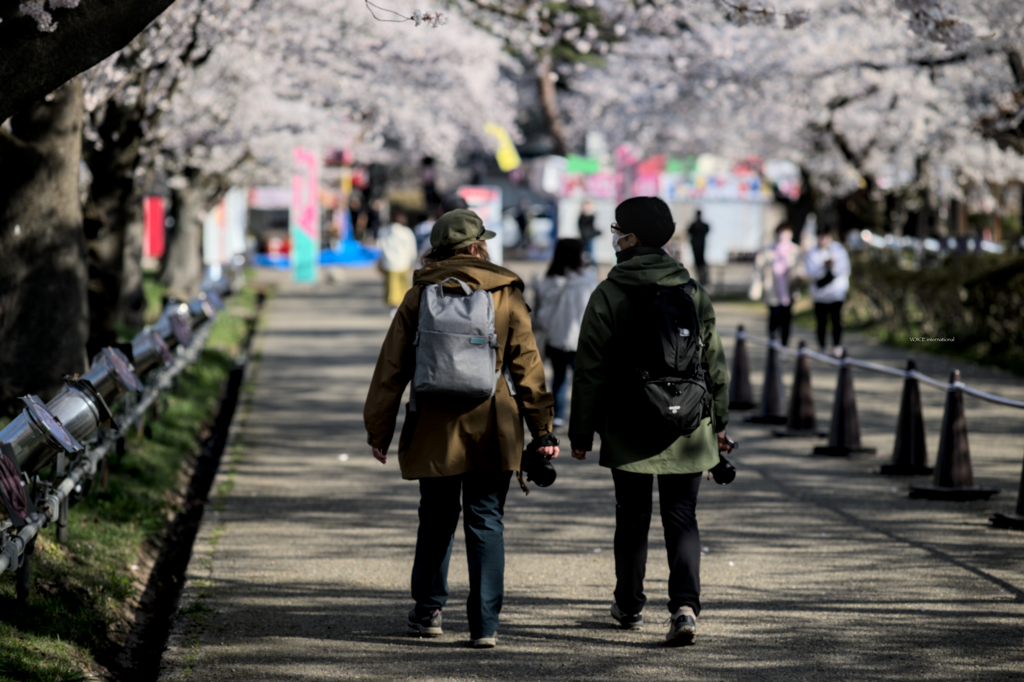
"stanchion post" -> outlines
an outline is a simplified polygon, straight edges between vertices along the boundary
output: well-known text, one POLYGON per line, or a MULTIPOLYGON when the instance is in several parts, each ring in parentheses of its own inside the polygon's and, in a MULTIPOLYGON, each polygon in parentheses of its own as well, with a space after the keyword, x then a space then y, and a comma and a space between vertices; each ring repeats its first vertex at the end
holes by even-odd
POLYGON ((861 446, 861 435, 851 366, 847 361, 847 354, 844 350, 838 373, 828 445, 814 448, 814 455, 841 456, 848 456, 852 454, 875 454, 876 448, 869 448, 861 446))
POLYGON ((811 380, 809 359, 806 353, 807 349, 806 342, 801 341, 799 345, 795 372, 787 421, 784 428, 772 430, 774 435, 780 437, 812 437, 827 436, 828 434, 819 432, 816 421, 815 410, 811 380))
POLYGON ((773 334, 769 343, 762 394, 761 409, 759 413, 745 419, 748 423, 781 425, 786 423, 788 419, 785 406, 785 395, 783 386, 776 341, 773 334))
POLYGON ((963 393, 959 370, 953 370, 950 375, 939 446, 932 485, 913 487, 910 491, 910 498, 917 498, 962 501, 987 499, 998 493, 998 489, 977 487, 974 483, 968 440, 968 433, 964 408, 963 393))
POLYGON ((734 354, 733 370, 730 379, 729 393, 730 399, 729 410, 746 410, 755 407, 749 376, 749 362, 746 347, 746 337, 743 325, 738 325, 736 335, 736 344, 734 354))
POLYGON ((884 475, 929 475, 933 473, 933 468, 927 466, 927 457, 922 407, 918 382, 913 373, 916 369, 915 361, 908 359, 891 465, 882 465, 880 473, 884 475))
POLYGON ((990 520, 993 526, 999 528, 1006 528, 1016 530, 1024 530, 1024 465, 1022 465, 1022 472, 1016 506, 1016 514, 1006 514, 996 513, 990 520))

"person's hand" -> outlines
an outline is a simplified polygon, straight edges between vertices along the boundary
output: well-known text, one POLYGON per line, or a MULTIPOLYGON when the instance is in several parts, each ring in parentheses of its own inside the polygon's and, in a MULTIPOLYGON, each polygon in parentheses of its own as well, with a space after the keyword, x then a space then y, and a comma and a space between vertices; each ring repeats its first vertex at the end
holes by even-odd
POLYGON ((542 455, 546 457, 552 458, 557 458, 559 451, 559 446, 546 446, 538 448, 537 452, 542 455))
POLYGON ((385 464, 387 459, 386 450, 382 450, 378 448, 374 447, 372 449, 374 458, 378 460, 381 464, 385 464))
POLYGON ((579 460, 585 460, 586 458, 587 451, 582 449, 572 449, 572 457, 579 460))
POLYGON ((724 429, 717 434, 718 442, 718 450, 727 454, 731 453, 733 449, 733 445, 731 445, 724 429))

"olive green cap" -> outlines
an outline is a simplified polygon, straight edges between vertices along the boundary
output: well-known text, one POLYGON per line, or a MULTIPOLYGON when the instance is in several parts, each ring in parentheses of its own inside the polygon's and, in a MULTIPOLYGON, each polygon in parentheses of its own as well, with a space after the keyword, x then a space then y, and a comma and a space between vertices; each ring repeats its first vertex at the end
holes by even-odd
POLYGON ((475 212, 467 209, 455 209, 444 214, 433 224, 430 240, 431 246, 436 250, 452 251, 466 247, 478 241, 490 239, 496 236, 494 232, 486 230, 482 220, 475 212))

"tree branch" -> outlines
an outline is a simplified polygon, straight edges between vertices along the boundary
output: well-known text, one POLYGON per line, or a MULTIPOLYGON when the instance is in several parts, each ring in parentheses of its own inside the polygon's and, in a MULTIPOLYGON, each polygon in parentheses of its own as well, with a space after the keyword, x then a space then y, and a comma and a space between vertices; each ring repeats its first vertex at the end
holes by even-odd
POLYGON ((45 96, 67 81, 123 47, 171 4, 172 0, 91 0, 74 9, 54 11, 60 25, 54 33, 39 32, 32 18, 25 17, 6 20, 0 24, 0 111, 0 121, 6 119, 28 104, 45 96))

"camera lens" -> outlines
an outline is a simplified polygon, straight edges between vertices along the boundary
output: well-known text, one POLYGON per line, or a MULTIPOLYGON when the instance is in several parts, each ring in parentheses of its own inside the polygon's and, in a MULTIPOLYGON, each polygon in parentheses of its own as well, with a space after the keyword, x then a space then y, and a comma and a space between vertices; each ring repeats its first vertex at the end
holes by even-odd
POLYGON ((736 469, 725 457, 720 455, 720 460, 718 464, 710 470, 710 472, 715 482, 721 485, 726 485, 732 482, 736 476, 736 469))
POLYGON ((527 475, 527 480, 533 482, 540 487, 549 487, 555 480, 557 475, 554 467, 551 463, 549 458, 542 455, 534 451, 528 451, 523 454, 522 463, 522 471, 527 475))
POLYGON ((557 474, 553 466, 547 458, 541 458, 539 463, 527 472, 527 478, 540 487, 548 487, 555 481, 557 474))

